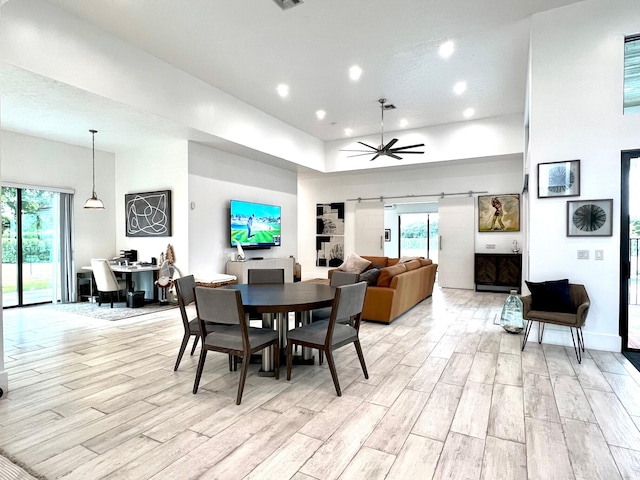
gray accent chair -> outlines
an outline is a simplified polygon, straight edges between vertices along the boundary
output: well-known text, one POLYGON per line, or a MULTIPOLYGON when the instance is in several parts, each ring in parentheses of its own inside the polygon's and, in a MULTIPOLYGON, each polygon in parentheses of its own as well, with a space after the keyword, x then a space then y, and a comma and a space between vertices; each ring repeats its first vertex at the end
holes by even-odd
POLYGON ((523 317, 527 322, 525 329, 522 345, 522 351, 524 350, 533 322, 538 322, 538 343, 542 343, 542 339, 544 334, 544 328, 546 323, 562 326, 566 326, 570 328, 573 343, 578 363, 581 363, 582 355, 585 349, 582 328, 586 324, 586 319, 590 306, 590 300, 584 285, 580 284, 569 284, 569 295, 574 308, 575 313, 553 312, 548 311, 532 310, 532 299, 531 295, 524 296, 520 297, 523 304, 523 317), (576 330, 576 337, 574 337, 573 331, 574 327, 576 330))
POLYGON ((341 397, 341 390, 333 356, 333 351, 350 343, 354 344, 365 378, 369 378, 359 338, 359 330, 367 285, 366 281, 337 287, 329 320, 314 322, 289 331, 287 335, 287 380, 290 380, 293 354, 293 344, 320 350, 326 355, 327 361, 335 387, 337 395, 341 397), (340 321, 347 321, 345 324, 340 321))
POLYGON ((120 292, 126 290, 126 282, 121 279, 117 279, 113 271, 105 259, 91 259, 91 263, 93 274, 98 292, 98 305, 101 306, 103 295, 107 293, 110 295, 110 300, 111 308, 113 308, 114 295, 115 293, 119 302, 120 300, 120 292))
POLYGON ((231 289, 200 287, 194 289, 200 334, 203 341, 193 389, 195 395, 198 389, 208 351, 216 351, 242 358, 242 365, 237 393, 236 404, 240 405, 249 365, 251 354, 269 347, 273 347, 273 354, 275 361, 275 378, 279 379, 279 360, 280 356, 278 331, 251 327, 246 322, 240 291, 231 289), (208 332, 206 322, 215 323, 208 332))

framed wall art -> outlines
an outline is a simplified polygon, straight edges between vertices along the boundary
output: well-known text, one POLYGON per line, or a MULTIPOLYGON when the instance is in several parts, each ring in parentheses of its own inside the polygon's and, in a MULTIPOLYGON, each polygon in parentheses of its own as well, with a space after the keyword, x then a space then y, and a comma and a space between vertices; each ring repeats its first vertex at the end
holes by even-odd
POLYGON ((125 194, 125 203, 126 237, 160 237, 171 236, 171 190, 164 190, 152 192, 125 194))
POLYGON ((563 197, 580 196, 580 160, 571 160, 567 161, 544 163, 538 164, 538 198, 563 197))
POLYGON ((509 232, 520 231, 520 194, 506 194, 504 195, 484 195, 478 196, 478 232, 509 232))
POLYGON ((612 236, 613 231, 612 229, 613 199, 600 199, 596 200, 567 201, 567 237, 612 236))
POLYGON ((325 267, 335 267, 341 265, 344 260, 344 233, 345 205, 342 201, 341 203, 336 203, 316 204, 316 266, 325 267))

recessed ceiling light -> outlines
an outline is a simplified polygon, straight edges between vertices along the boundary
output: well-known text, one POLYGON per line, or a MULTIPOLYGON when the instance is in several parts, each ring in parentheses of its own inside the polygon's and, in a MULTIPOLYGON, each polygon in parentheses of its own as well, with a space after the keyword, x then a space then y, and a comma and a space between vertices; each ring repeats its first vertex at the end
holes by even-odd
POLYGON ((344 133, 348 136, 350 136, 352 133, 352 129, 348 128, 347 127, 344 131, 344 133))
POLYGON ((355 65, 349 68, 349 76, 351 80, 355 81, 359 80, 362 74, 362 70, 359 66, 355 65))
POLYGON ((288 96, 289 92, 289 88, 288 85, 283 84, 279 84, 281 85, 278 85, 277 90, 278 94, 282 97, 284 97, 288 96))
POLYGON ((459 95, 466 91, 467 87, 467 85, 465 81, 460 81, 455 84, 453 89, 455 93, 459 95))
POLYGON ((452 41, 447 41, 440 45, 439 52, 439 53, 442 58, 449 58, 453 53, 455 49, 454 44, 452 41))
POLYGON ((401 119, 399 123, 399 124, 401 128, 405 128, 408 124, 408 121, 405 119, 401 119))
POLYGON ((475 115, 475 109, 471 108, 468 108, 464 110, 463 114, 465 118, 469 118, 475 115))
POLYGON ((319 120, 323 120, 326 116, 326 112, 323 110, 318 110, 317 112, 316 110, 316 115, 319 120))

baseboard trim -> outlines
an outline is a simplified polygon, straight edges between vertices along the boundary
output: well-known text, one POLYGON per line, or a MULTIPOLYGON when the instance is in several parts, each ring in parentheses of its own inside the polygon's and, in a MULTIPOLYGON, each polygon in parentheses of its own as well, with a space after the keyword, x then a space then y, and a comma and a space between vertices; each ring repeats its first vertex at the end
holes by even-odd
MULTIPOLYGON (((597 350, 615 352, 621 352, 621 337, 618 335, 614 335, 587 331, 582 329, 585 349, 597 350)), ((549 344, 570 347, 574 346, 569 328, 546 324, 544 331, 543 344, 549 344)), ((532 326, 528 341, 531 342, 537 342, 538 334, 538 322, 535 322, 532 326)))
POLYGON ((2 389, 2 395, 0 398, 0 400, 5 399, 8 391, 8 372, 4 371, 0 371, 0 389, 2 389))

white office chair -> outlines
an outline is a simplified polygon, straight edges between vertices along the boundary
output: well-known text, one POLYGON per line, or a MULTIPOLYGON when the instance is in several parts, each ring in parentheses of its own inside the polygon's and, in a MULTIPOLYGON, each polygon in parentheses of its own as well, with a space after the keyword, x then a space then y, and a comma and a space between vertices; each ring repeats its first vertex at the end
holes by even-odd
POLYGON ((117 295, 118 301, 120 301, 120 291, 124 291, 126 288, 126 283, 124 280, 116 278, 106 259, 92 259, 91 262, 92 269, 98 293, 98 303, 100 307, 102 303, 102 296, 105 292, 110 294, 111 308, 113 308, 113 296, 115 292, 117 295))

